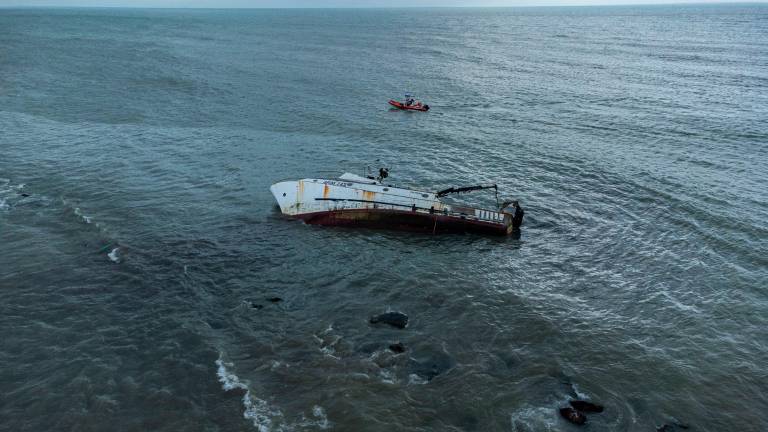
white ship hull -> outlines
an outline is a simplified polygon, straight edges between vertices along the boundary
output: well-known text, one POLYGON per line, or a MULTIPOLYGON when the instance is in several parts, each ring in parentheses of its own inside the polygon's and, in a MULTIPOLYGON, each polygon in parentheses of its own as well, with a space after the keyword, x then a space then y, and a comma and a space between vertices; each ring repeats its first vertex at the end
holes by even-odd
POLYGON ((482 232, 496 234, 506 234, 512 231, 512 215, 506 212, 457 206, 444 203, 433 193, 385 185, 381 182, 347 173, 337 179, 308 178, 300 180, 283 181, 272 185, 270 189, 277 201, 283 215, 301 219, 310 224, 402 229, 435 233, 450 232, 482 232))

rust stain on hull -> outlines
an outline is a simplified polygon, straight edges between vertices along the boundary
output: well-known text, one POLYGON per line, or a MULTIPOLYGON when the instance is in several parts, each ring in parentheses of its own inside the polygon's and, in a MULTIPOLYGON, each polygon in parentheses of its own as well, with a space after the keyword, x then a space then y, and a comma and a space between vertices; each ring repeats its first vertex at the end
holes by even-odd
POLYGON ((376 193, 372 191, 365 191, 364 189, 363 194, 363 199, 369 201, 374 201, 375 199, 375 195, 376 193))
POLYGON ((323 186, 323 198, 328 198, 330 192, 330 188, 327 184, 323 186))
POLYGON ((304 190, 304 182, 302 181, 298 181, 297 184, 297 189, 296 202, 295 207, 297 211, 301 208, 301 204, 303 200, 304 190))
POLYGON ((438 234, 443 233, 474 233, 496 235, 507 235, 511 227, 505 224, 463 219, 447 216, 401 211, 366 209, 349 209, 305 214, 297 217, 309 224, 331 226, 358 227, 387 229, 438 234))

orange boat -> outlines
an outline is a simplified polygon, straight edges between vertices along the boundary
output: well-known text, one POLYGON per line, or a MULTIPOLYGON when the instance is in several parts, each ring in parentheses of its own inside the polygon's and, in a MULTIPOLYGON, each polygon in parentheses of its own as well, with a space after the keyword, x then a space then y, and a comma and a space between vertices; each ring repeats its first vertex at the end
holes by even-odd
POLYGON ((415 101, 412 96, 406 95, 406 103, 390 99, 389 104, 394 107, 403 110, 423 111, 424 113, 430 109, 429 105, 423 104, 419 101, 415 101))

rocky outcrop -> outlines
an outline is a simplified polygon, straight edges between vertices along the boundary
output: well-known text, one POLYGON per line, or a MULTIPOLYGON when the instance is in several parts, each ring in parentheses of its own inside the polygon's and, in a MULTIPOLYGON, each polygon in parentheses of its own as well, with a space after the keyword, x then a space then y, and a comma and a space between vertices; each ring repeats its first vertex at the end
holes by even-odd
POLYGON ((425 380, 430 381, 439 375, 443 374, 455 367, 455 362, 447 353, 441 351, 425 352, 417 353, 417 357, 410 359, 409 368, 412 373, 425 380))
POLYGON ((565 407, 559 410, 561 416, 568 421, 572 423, 577 425, 581 425, 585 424, 587 420, 586 416, 582 413, 572 408, 565 407))
POLYGON ((599 413, 603 412, 604 408, 603 406, 592 403, 587 401, 581 400, 571 400, 570 405, 575 409, 581 412, 590 413, 599 413))
POLYGON ((408 323, 408 317, 406 314, 399 312, 387 312, 382 314, 374 316, 370 318, 370 324, 386 324, 398 328, 402 329, 406 327, 408 323))

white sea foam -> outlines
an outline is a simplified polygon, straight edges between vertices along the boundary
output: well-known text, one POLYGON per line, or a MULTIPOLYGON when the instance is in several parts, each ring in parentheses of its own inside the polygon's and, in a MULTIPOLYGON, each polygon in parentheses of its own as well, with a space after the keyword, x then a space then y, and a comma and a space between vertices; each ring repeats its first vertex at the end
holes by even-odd
POLYGON ((90 224, 92 221, 92 217, 84 215, 81 211, 79 207, 76 207, 74 210, 75 215, 76 215, 82 219, 85 223, 90 224))
MULTIPOLYGON (((267 402, 256 397, 252 394, 246 383, 242 382, 238 376, 228 370, 227 367, 232 367, 233 363, 225 363, 221 357, 215 363, 218 365, 217 374, 224 390, 229 391, 236 389, 240 389, 245 391, 242 401, 245 409, 243 414, 244 418, 251 420, 256 428, 261 432, 268 432, 272 430, 272 419, 276 417, 282 417, 283 415, 279 409, 274 409, 269 406, 267 402)), ((278 430, 285 430, 282 426, 278 430)))
POLYGON ((423 385, 428 383, 429 382, 425 379, 416 374, 410 374, 409 377, 408 381, 408 385, 423 385))
POLYGON ((8 196, 16 194, 16 190, 23 188, 23 185, 16 186, 10 185, 10 180, 6 179, 0 179, 0 210, 7 210, 11 208, 10 204, 8 202, 8 196))
POLYGON ((556 430, 557 420, 556 410, 552 407, 535 407, 527 406, 518 410, 511 414, 510 418, 512 430, 516 432, 551 431, 556 430))
POLYGON ((336 354, 335 345, 343 338, 337 335, 327 336, 333 329, 332 325, 328 325, 330 326, 319 334, 313 334, 314 339, 319 343, 320 347, 320 351, 327 356, 331 357, 337 360, 341 359, 336 354))
POLYGON ((582 392, 579 388, 577 384, 573 383, 571 385, 576 395, 579 399, 586 400, 590 400, 589 396, 582 392))
POLYGON ((676 309, 687 312, 692 312, 700 315, 701 311, 696 307, 691 305, 687 305, 681 302, 676 299, 671 295, 665 291, 662 294, 676 309))
POLYGON ((341 359, 340 358, 339 356, 335 355, 336 353, 333 347, 332 346, 329 346, 321 348, 321 352, 322 352, 327 356, 337 360, 341 359))
POLYGON ((113 262, 118 263, 120 262, 120 257, 118 256, 118 252, 119 248, 115 248, 108 254, 107 255, 113 262))
POLYGON ((272 417, 283 415, 279 410, 272 410, 265 401, 253 396, 246 384, 240 381, 239 377, 233 373, 227 370, 227 366, 232 367, 233 363, 225 363, 220 357, 216 362, 218 367, 217 374, 224 390, 229 391, 236 389, 246 390, 242 400, 245 409, 243 414, 244 418, 251 420, 260 432, 270 432, 272 425, 272 417))
POLYGON ((381 369, 379 372, 379 376, 381 377, 381 382, 387 384, 395 384, 396 380, 394 372, 385 369, 381 369))
POLYGON ((307 430, 305 429, 313 430, 318 429, 325 430, 330 428, 332 424, 328 419, 323 408, 318 405, 314 405, 312 411, 312 418, 309 418, 302 413, 300 417, 301 420, 292 426, 285 428, 281 427, 279 431, 290 430, 297 428, 300 430, 307 430))
POLYGON ((341 336, 336 336, 333 340, 326 344, 323 342, 320 349, 324 354, 335 359, 340 359, 340 357, 336 355, 335 345, 341 340, 341 336))
POLYGON ((323 408, 318 405, 314 405, 312 412, 313 416, 317 418, 316 425, 321 429, 328 429, 331 425, 323 408))

